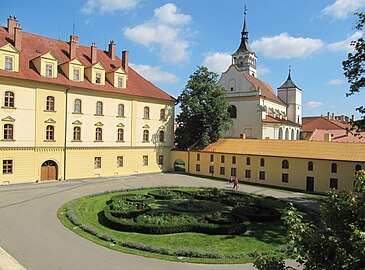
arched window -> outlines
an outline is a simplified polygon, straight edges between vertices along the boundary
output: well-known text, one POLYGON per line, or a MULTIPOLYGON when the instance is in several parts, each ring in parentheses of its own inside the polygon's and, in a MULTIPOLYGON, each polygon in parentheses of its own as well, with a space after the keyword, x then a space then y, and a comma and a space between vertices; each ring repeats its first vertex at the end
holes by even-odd
POLYGON ((336 163, 332 163, 331 166, 331 173, 337 173, 337 164, 336 163))
POLYGON ((263 167, 265 166, 265 160, 266 159, 262 158, 260 160, 260 166, 263 167))
POLYGON ((103 115, 103 103, 101 101, 97 101, 96 106, 96 115, 103 115))
POLYGON ((295 135, 294 130, 295 129, 292 129, 291 132, 291 140, 295 140, 294 133, 295 135))
POLYGON ((164 142, 165 140, 164 136, 165 138, 165 133, 162 129, 160 132, 159 130, 159 142, 164 142))
POLYGON ((283 130, 280 126, 279 131, 279 135, 278 139, 281 140, 283 140, 283 130))
POLYGON ((3 134, 4 134, 3 136, 4 140, 13 140, 13 125, 11 124, 5 124, 4 126, 4 130, 3 134))
POLYGON ((247 157, 246 160, 246 165, 250 165, 250 157, 247 157))
POLYGON ((54 139, 54 126, 50 125, 49 124, 46 128, 46 140, 49 141, 53 141, 54 139))
POLYGON ((149 107, 145 106, 147 107, 144 107, 144 117, 145 119, 149 119, 150 117, 150 111, 149 107))
POLYGON ((355 171, 357 172, 361 170, 362 170, 362 166, 358 164, 358 165, 355 166, 355 171))
POLYGON ((122 142, 124 141, 124 130, 121 128, 119 128, 117 132, 117 141, 122 142))
POLYGON ((160 120, 165 120, 165 109, 161 109, 160 112, 160 120))
POLYGON ((289 129, 287 128, 285 132, 285 140, 289 140, 289 129))
POLYGON ((102 141, 102 128, 96 128, 95 137, 95 141, 102 141))
POLYGON ((149 142, 149 131, 148 130, 144 130, 143 133, 143 142, 149 142))
POLYGON ((73 140, 76 141, 81 141, 81 127, 74 127, 73 132, 73 140))
POLYGON ((14 101, 15 97, 13 92, 9 91, 6 91, 4 97, 4 107, 13 108, 14 108, 14 101))
POLYGON ((81 109, 82 103, 80 99, 75 99, 74 104, 74 113, 81 113, 82 111, 81 109))
POLYGON ((283 160, 282 163, 282 168, 285 169, 289 169, 289 164, 288 160, 283 160))
POLYGON ((54 111, 55 109, 55 98, 52 96, 47 96, 46 101, 46 110, 49 111, 54 111))
POLYGON ((313 171, 314 166, 312 161, 309 161, 308 164, 308 171, 313 171))
POLYGON ((225 156, 223 155, 221 155, 221 163, 225 163, 225 156))
POLYGON ((230 118, 237 118, 237 110, 236 106, 232 105, 230 105, 228 109, 229 115, 230 113, 230 118))
POLYGON ((236 164, 236 157, 234 156, 232 156, 232 164, 236 164))
POLYGON ((118 116, 120 117, 124 117, 124 105, 123 104, 119 104, 118 107, 118 116))

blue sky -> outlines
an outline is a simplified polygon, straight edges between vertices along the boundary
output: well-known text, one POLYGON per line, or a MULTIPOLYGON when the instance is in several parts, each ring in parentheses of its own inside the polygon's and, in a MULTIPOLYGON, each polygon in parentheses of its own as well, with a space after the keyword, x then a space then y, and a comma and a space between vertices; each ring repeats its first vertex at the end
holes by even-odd
POLYGON ((112 38, 117 45, 117 52, 120 57, 122 50, 130 50, 130 63, 136 70, 172 96, 177 97, 198 65, 205 65, 219 74, 227 68, 230 63, 230 56, 239 46, 243 20, 244 4, 248 9, 247 19, 250 43, 258 58, 258 77, 271 85, 275 91, 287 78, 289 64, 292 68, 292 79, 303 91, 303 114, 307 116, 324 114, 328 111, 348 115, 356 114, 354 108, 365 103, 365 92, 347 98, 345 94, 349 87, 344 77, 341 63, 351 49, 349 45, 351 39, 358 38, 364 34, 354 29, 356 18, 352 13, 365 10, 365 0, 228 0, 224 1, 208 0, 176 0, 172 1, 152 0, 65 0, 59 1, 31 0, 13 0, 0 2, 1 24, 5 26, 8 14, 15 14, 19 20, 24 31, 68 41, 75 23, 75 34, 80 37, 80 43, 87 46, 95 41, 101 50, 112 38))

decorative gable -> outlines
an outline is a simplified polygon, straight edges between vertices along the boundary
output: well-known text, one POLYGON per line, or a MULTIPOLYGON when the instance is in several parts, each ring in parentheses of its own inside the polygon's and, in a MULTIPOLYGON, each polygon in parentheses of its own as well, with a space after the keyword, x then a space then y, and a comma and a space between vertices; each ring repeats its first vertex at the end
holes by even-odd
POLYGON ((117 69, 107 73, 106 76, 106 77, 111 84, 116 88, 118 88, 125 89, 127 85, 127 74, 123 68, 121 67, 117 68, 117 69))
POLYGON ((82 125, 82 122, 78 120, 75 121, 71 123, 74 125, 82 125))
POLYGON ((105 85, 105 69, 103 65, 99 62, 92 66, 85 69, 85 75, 89 81, 93 83, 94 84, 101 85, 105 85))
POLYGON ((96 123, 95 126, 103 126, 103 122, 102 124, 100 121, 96 123))
POLYGON ((51 118, 49 118, 49 119, 45 121, 45 123, 54 124, 57 122, 53 119, 51 118))
POLYGON ((19 72, 19 52, 15 49, 16 48, 9 43, 0 48, 0 68, 1 70, 5 70, 11 72, 19 72))
POLYGON ((15 119, 10 116, 8 116, 4 118, 3 117, 2 121, 9 122, 15 122, 15 119))
POLYGON ((116 126, 119 128, 124 128, 126 126, 122 123, 120 123, 116 126))
POLYGON ((149 129, 151 127, 147 124, 142 127, 144 129, 149 129))
POLYGON ((83 82, 84 80, 84 71, 85 67, 83 63, 77 58, 74 58, 74 59, 70 61, 65 63, 60 66, 63 71, 69 80, 83 82))
POLYGON ((40 75, 44 77, 53 78, 57 78, 58 64, 58 59, 51 53, 53 52, 49 52, 47 53, 42 55, 32 60, 33 63, 40 75))

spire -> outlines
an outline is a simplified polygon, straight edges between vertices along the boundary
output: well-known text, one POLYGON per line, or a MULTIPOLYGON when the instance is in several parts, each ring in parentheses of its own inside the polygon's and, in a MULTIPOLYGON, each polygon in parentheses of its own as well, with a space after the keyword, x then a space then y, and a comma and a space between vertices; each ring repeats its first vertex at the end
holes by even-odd
POLYGON ((251 53, 252 51, 249 45, 248 37, 247 22, 246 24, 247 10, 246 6, 245 4, 244 15, 244 24, 243 29, 241 33, 241 42, 240 46, 237 50, 236 53, 241 52, 249 52, 251 53))
POLYGON ((289 72, 288 77, 284 84, 277 89, 288 88, 294 88, 301 89, 295 85, 291 78, 291 66, 289 66, 289 72))

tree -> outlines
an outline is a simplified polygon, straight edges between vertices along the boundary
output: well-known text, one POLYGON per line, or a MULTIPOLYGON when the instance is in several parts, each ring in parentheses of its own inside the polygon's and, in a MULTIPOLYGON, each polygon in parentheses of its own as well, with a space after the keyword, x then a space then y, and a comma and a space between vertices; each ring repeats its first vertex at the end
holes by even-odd
MULTIPOLYGON (((365 41, 363 37, 362 37, 357 40, 352 42, 351 44, 354 48, 354 52, 348 54, 348 59, 342 62, 345 76, 346 76, 350 85, 350 89, 346 96, 350 96, 356 93, 360 92, 365 85, 365 80, 364 76, 365 70, 365 41)), ((365 131, 365 118, 352 122, 354 129, 359 132, 361 131, 365 131)), ((361 30, 363 29, 365 22, 365 13, 361 12, 355 14, 358 16, 358 21, 356 25, 356 29, 361 30)), ((362 114, 365 114, 365 106, 361 106, 355 109, 362 114)))
POLYGON ((195 144, 198 147, 203 147, 218 139, 221 132, 229 129, 231 121, 229 116, 228 109, 229 105, 225 99, 226 91, 217 84, 217 74, 209 71, 206 67, 200 66, 190 77, 183 91, 177 99, 176 103, 180 104, 181 112, 177 117, 177 128, 175 134, 175 139, 179 148, 185 149, 195 144))

